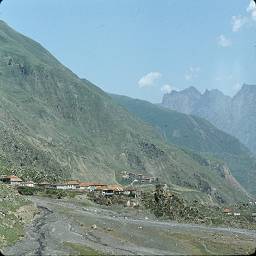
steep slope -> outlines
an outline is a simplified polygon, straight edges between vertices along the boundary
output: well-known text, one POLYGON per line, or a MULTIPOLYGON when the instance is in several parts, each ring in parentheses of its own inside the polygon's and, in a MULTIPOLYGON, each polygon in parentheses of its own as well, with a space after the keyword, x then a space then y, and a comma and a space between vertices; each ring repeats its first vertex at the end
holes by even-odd
POLYGON ((184 114, 155 105, 145 101, 130 98, 125 96, 111 95, 115 100, 129 111, 156 128, 169 144, 175 144, 203 154, 213 156, 227 163, 236 179, 246 188, 251 192, 256 193, 254 178, 256 174, 256 161, 250 154, 249 150, 244 146, 235 138, 214 127, 210 122, 198 117, 184 114))
POLYGON ((224 95, 221 91, 215 89, 213 90, 206 90, 202 95, 198 101, 194 106, 194 108, 191 114, 199 116, 207 120, 208 120, 217 127, 222 130, 227 131, 229 130, 231 116, 230 115, 231 105, 231 101, 232 99, 228 96, 224 95))
POLYGON ((217 90, 206 90, 204 94, 201 94, 196 98, 188 92, 189 88, 179 92, 172 92, 169 94, 164 95, 162 103, 164 107, 184 113, 196 115, 206 119, 220 129, 236 137, 254 153, 256 153, 256 89, 256 85, 247 85, 245 84, 237 94, 233 98, 226 96, 221 92, 217 90), (191 105, 185 109, 182 105, 184 101, 184 96, 187 101, 192 101, 194 105, 191 105))
POLYGON ((232 100, 231 111, 231 124, 229 128, 232 134, 236 136, 256 154, 256 85, 243 85, 240 91, 234 96, 232 100))
POLYGON ((126 170, 158 177, 163 182, 189 187, 202 192, 210 194, 218 201, 231 201, 245 198, 245 194, 232 187, 223 177, 223 169, 214 161, 207 163, 173 145, 168 146, 152 128, 133 116, 122 107, 117 104, 104 92, 86 80, 82 80, 62 65, 47 51, 37 43, 19 34, 7 26, 4 22, 0 22, 0 155, 4 164, 20 175, 39 179, 46 176, 50 179, 79 178, 91 181, 116 182, 121 171, 126 170))

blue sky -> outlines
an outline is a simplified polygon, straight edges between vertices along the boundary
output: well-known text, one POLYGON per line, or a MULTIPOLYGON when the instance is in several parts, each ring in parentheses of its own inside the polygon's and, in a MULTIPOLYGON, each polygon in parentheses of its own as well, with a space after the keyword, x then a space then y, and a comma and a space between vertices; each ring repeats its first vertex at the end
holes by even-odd
POLYGON ((39 42, 45 47, 65 65, 82 78, 88 79, 106 91, 148 100, 152 102, 160 102, 164 92, 169 91, 174 88, 179 89, 194 86, 201 90, 217 88, 227 94, 232 95, 238 90, 242 83, 256 83, 256 74, 255 70, 256 58, 256 10, 249 0, 198 0, 194 1, 188 0, 79 0, 72 1, 65 0, 46 0, 42 1, 28 0, 4 0, 0 8, 0 18, 6 22, 15 29, 39 42))

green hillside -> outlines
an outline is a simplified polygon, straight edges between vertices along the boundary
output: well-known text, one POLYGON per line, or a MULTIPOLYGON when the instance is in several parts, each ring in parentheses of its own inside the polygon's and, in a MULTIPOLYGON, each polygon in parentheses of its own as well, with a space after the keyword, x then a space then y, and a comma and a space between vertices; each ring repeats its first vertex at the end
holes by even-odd
POLYGON ((90 181, 117 182, 119 173, 124 170, 159 177, 160 181, 196 190, 209 195, 216 201, 230 201, 244 199, 245 195, 225 178, 223 166, 214 161, 206 162, 173 145, 167 145, 157 133, 149 126, 132 115, 101 90, 86 80, 82 80, 61 64, 47 51, 37 43, 14 31, 3 22, 0 23, 0 155, 2 163, 8 168, 1 168, 1 173, 11 171, 21 176, 38 180, 47 178, 56 180, 68 178, 78 178, 90 181))
POLYGON ((256 164, 256 160, 251 155, 248 149, 235 138, 216 128, 209 122, 201 118, 176 112, 150 103, 145 101, 134 99, 125 96, 111 95, 115 100, 129 111, 156 128, 156 129, 169 144, 175 144, 203 154, 207 156, 213 156, 226 162, 237 180, 249 191, 255 194, 256 192, 255 186, 256 164))

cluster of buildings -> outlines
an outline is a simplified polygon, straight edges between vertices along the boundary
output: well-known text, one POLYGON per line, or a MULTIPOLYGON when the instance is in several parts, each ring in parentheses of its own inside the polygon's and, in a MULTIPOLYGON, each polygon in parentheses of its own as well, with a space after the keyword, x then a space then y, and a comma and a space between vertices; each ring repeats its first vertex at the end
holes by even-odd
POLYGON ((223 210, 223 214, 224 213, 228 215, 240 216, 241 215, 240 212, 235 212, 231 209, 230 208, 226 208, 223 210))
POLYGON ((126 171, 122 172, 122 179, 125 181, 133 182, 134 183, 136 182, 141 184, 143 183, 147 183, 145 184, 150 183, 148 184, 152 183, 156 183, 158 182, 158 178, 156 177, 152 177, 146 176, 142 174, 136 174, 131 172, 127 172, 126 171))
POLYGON ((106 196, 119 195, 123 195, 132 196, 136 197, 137 193, 137 192, 134 188, 128 187, 123 187, 120 185, 114 184, 110 185, 101 183, 91 182, 82 182, 78 180, 69 180, 57 183, 52 183, 54 184, 47 182, 35 183, 32 181, 24 181, 18 177, 13 175, 8 176, 6 175, 2 175, 4 176, 0 176, 0 182, 20 187, 38 187, 48 189, 67 190, 71 190, 93 192, 98 192, 106 196))
POLYGON ((0 177, 0 181, 4 183, 12 185, 19 186, 34 187, 35 185, 36 184, 32 181, 28 181, 26 182, 19 178, 19 177, 13 175, 7 176, 8 175, 3 175, 1 176, 0 177))
MULTIPOLYGON (((224 214, 228 215, 237 216, 241 216, 241 213, 239 212, 235 212, 233 209, 229 208, 225 208, 223 211, 224 214)), ((255 221, 256 219, 256 213, 252 212, 254 213, 251 213, 251 215, 255 221)))

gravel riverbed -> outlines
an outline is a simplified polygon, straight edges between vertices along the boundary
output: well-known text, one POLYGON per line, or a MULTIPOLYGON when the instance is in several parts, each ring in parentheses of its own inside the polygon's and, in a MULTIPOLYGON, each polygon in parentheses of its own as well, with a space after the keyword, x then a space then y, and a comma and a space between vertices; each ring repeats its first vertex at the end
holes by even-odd
POLYGON ((26 236, 14 245, 3 250, 4 255, 75 255, 87 253, 89 256, 93 252, 94 255, 108 254, 117 255, 216 255, 233 255, 250 254, 256 249, 256 231, 237 229, 209 227, 190 224, 183 224, 172 222, 156 220, 153 216, 142 213, 138 214, 132 210, 117 211, 113 208, 102 207, 95 205, 90 205, 86 206, 82 203, 70 200, 61 200, 37 197, 29 198, 35 203, 40 210, 40 214, 34 220, 26 229, 26 236))

